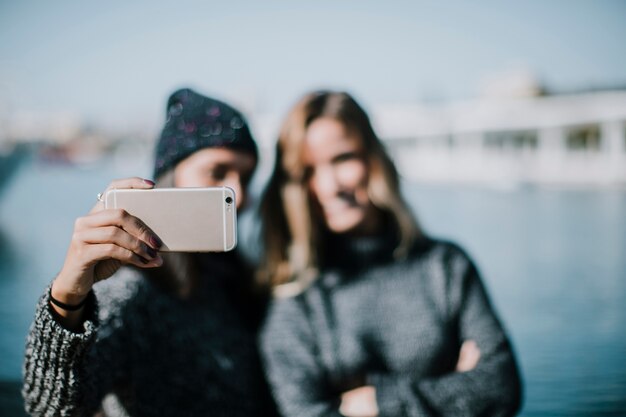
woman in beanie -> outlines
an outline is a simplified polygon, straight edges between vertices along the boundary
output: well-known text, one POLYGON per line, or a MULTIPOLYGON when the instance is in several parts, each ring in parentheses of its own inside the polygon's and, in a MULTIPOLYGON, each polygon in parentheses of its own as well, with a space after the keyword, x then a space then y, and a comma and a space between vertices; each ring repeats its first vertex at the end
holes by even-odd
MULTIPOLYGON (((253 284, 252 273, 244 264, 236 252, 203 254, 159 253, 161 241, 141 220, 121 210, 106 210, 99 201, 89 214, 77 220, 63 268, 40 299, 26 346, 23 393, 28 413, 37 416, 92 416, 100 411, 107 416, 253 416, 274 415, 273 406, 262 372, 255 342, 257 329, 264 310, 264 292, 253 284)), ((188 88, 173 93, 167 102, 167 119, 157 146, 155 168, 156 187, 229 186, 236 191, 238 209, 243 206, 248 183, 256 167, 257 149, 243 116, 229 105, 201 95, 188 88)), ((110 188, 152 189, 154 182, 138 178, 129 178, 112 182, 110 188)))
POLYGON ((285 415, 301 417, 328 416, 508 416, 516 413, 520 404, 520 380, 512 349, 487 295, 478 272, 469 256, 457 245, 424 236, 401 194, 397 171, 374 132, 365 111, 347 93, 322 91, 305 95, 290 112, 279 135, 274 171, 260 204, 264 227, 266 272, 275 285, 276 298, 268 312, 262 336, 262 347, 268 375, 280 410, 285 415))

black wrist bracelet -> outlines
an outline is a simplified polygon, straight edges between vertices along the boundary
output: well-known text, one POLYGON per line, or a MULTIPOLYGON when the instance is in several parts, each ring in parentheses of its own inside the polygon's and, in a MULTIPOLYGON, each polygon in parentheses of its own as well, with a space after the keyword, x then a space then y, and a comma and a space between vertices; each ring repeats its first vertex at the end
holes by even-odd
POLYGON ((78 310, 83 307, 86 303, 92 290, 87 295, 81 302, 75 305, 71 305, 67 304, 55 299, 52 295, 52 286, 50 286, 49 289, 49 299, 51 303, 58 307, 67 311, 74 311, 78 310))

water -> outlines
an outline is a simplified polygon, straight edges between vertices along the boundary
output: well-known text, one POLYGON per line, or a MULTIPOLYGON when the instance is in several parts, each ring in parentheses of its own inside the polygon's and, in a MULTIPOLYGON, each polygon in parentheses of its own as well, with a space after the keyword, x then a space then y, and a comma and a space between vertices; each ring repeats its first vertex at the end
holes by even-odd
POLYGON ((626 415, 626 261, 626 192, 614 190, 559 190, 524 189, 512 191, 407 186, 406 191, 426 228, 437 235, 450 237, 462 243, 475 258, 487 284, 493 300, 510 333, 520 361, 525 382, 524 416, 575 416, 626 415))
MULTIPOLYGON (((550 190, 530 188, 501 190, 405 184, 406 196, 416 209, 421 223, 429 233, 457 241, 474 257, 483 275, 494 303, 511 336, 520 361, 525 384, 524 416, 626 416, 626 239, 626 192, 618 190, 550 190)), ((46 285, 61 267, 75 218, 87 212, 95 200, 95 196, 113 178, 130 175, 147 175, 146 163, 134 165, 109 161, 87 169, 45 164, 32 160, 25 163, 9 185, 0 191, 0 362, 0 415, 20 416, 21 410, 19 388, 24 342, 37 300, 46 285)))

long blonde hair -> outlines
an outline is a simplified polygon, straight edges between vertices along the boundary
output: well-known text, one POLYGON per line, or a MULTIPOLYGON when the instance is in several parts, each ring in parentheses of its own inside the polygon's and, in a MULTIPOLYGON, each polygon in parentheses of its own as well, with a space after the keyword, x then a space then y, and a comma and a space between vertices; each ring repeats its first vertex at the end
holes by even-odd
POLYGON ((316 275, 319 268, 320 246, 319 225, 323 223, 313 206, 307 187, 302 153, 307 128, 316 118, 329 117, 339 121, 362 141, 366 162, 369 170, 368 193, 371 202, 380 212, 388 214, 397 230, 399 242, 393 254, 398 258, 405 256, 414 240, 420 233, 418 225, 409 207, 401 196, 398 172, 373 129, 366 113, 350 95, 344 92, 318 91, 306 95, 292 108, 282 126, 276 147, 276 155, 274 169, 262 198, 260 206, 260 213, 263 224, 263 236, 265 252, 264 263, 259 271, 261 278, 276 287, 290 282, 305 285, 316 275))

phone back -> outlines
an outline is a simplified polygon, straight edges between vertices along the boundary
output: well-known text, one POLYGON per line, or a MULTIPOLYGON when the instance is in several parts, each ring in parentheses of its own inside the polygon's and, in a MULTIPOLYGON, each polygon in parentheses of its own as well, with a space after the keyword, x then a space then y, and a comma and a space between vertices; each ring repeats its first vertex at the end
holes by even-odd
POLYGON ((232 250, 237 244, 235 191, 227 187, 212 187, 210 188, 160 188, 147 190, 129 189, 114 189, 106 192, 105 201, 105 208, 121 208, 143 221, 162 239, 163 243, 161 250, 175 252, 220 252, 232 250))

